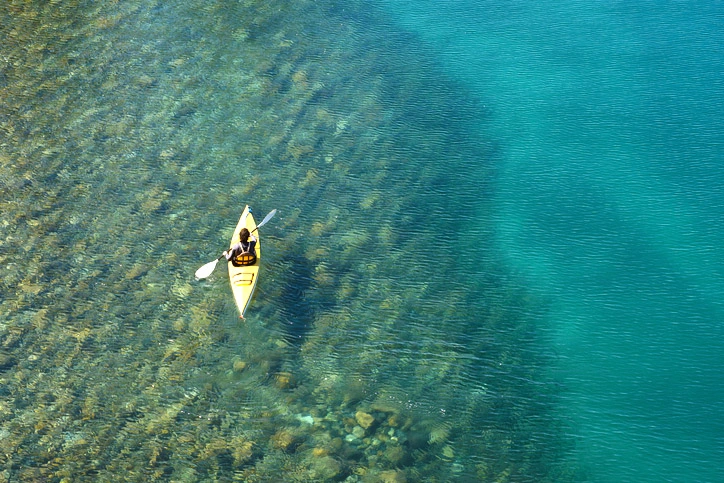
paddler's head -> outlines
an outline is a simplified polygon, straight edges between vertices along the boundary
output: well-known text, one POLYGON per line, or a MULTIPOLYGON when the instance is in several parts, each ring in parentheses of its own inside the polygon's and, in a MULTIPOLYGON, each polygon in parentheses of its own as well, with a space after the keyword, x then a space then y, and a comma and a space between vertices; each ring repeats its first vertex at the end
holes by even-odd
POLYGON ((248 229, 246 228, 242 228, 239 235, 240 241, 241 242, 246 243, 250 235, 250 233, 248 229))

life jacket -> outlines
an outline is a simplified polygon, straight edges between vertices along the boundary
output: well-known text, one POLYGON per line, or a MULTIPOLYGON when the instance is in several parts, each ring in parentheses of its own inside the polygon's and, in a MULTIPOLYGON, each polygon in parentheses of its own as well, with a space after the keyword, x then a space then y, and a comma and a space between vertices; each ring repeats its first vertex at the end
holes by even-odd
POLYGON ((232 265, 237 267, 242 266, 247 266, 254 265, 257 260, 257 256, 255 252, 254 247, 255 243, 249 242, 244 243, 240 243, 241 253, 236 255, 231 258, 232 265))

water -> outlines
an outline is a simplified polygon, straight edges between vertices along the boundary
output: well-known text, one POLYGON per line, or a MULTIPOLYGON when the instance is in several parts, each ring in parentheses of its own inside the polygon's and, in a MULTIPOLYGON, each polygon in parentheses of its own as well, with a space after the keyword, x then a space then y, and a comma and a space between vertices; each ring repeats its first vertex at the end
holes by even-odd
POLYGON ((550 298, 549 318, 561 356, 558 366, 568 388, 561 407, 570 414, 577 443, 575 454, 593 481, 718 481, 722 473, 724 408, 721 403, 722 387, 721 219, 722 89, 721 10, 707 2, 664 6, 643 2, 589 4, 577 1, 549 3, 450 2, 443 13, 431 2, 388 2, 403 27, 420 34, 453 74, 488 107, 492 117, 479 128, 500 143, 500 176, 496 187, 497 239, 501 257, 526 279, 529 288, 550 298))
POLYGON ((99 6, 81 3, 10 3, 1 10, 0 118, 1 266, 5 267, 0 294, 1 474, 6 480, 151 481, 718 481, 724 459, 721 357, 721 251, 722 41, 717 6, 700 2, 686 5, 462 2, 394 1, 337 6, 320 2, 249 2, 228 5, 200 2, 129 2, 99 6), (246 202, 260 218, 275 207, 280 213, 263 229, 265 265, 245 322, 238 321, 223 266, 206 282, 193 281, 193 272, 223 249, 246 202))

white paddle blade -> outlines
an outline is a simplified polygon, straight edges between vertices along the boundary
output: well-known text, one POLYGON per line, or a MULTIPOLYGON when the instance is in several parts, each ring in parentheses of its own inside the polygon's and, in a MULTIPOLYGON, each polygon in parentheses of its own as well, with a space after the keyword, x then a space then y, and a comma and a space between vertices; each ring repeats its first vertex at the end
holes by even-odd
POLYGON ((196 279, 204 279, 208 277, 214 270, 219 260, 217 259, 204 265, 197 270, 195 274, 196 279))
POLYGON ((278 209, 273 209, 272 211, 267 214, 267 215, 263 220, 257 227, 258 228, 264 225, 276 214, 277 210, 278 209))

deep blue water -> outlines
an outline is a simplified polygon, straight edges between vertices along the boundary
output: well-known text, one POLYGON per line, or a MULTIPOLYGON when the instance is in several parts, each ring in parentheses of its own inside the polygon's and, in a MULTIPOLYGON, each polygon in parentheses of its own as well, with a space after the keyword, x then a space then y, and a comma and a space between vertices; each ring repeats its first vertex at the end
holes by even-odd
POLYGON ((510 269, 525 279, 528 287, 546 298, 550 311, 546 318, 559 357, 556 369, 565 382, 566 394, 562 407, 577 445, 573 456, 588 469, 591 481, 718 481, 724 473, 724 308, 722 304, 724 175, 724 12, 718 2, 531 2, 457 1, 390 1, 382 2, 389 15, 420 38, 419 54, 432 56, 486 108, 487 115, 476 128, 497 145, 494 215, 497 253, 510 269))

